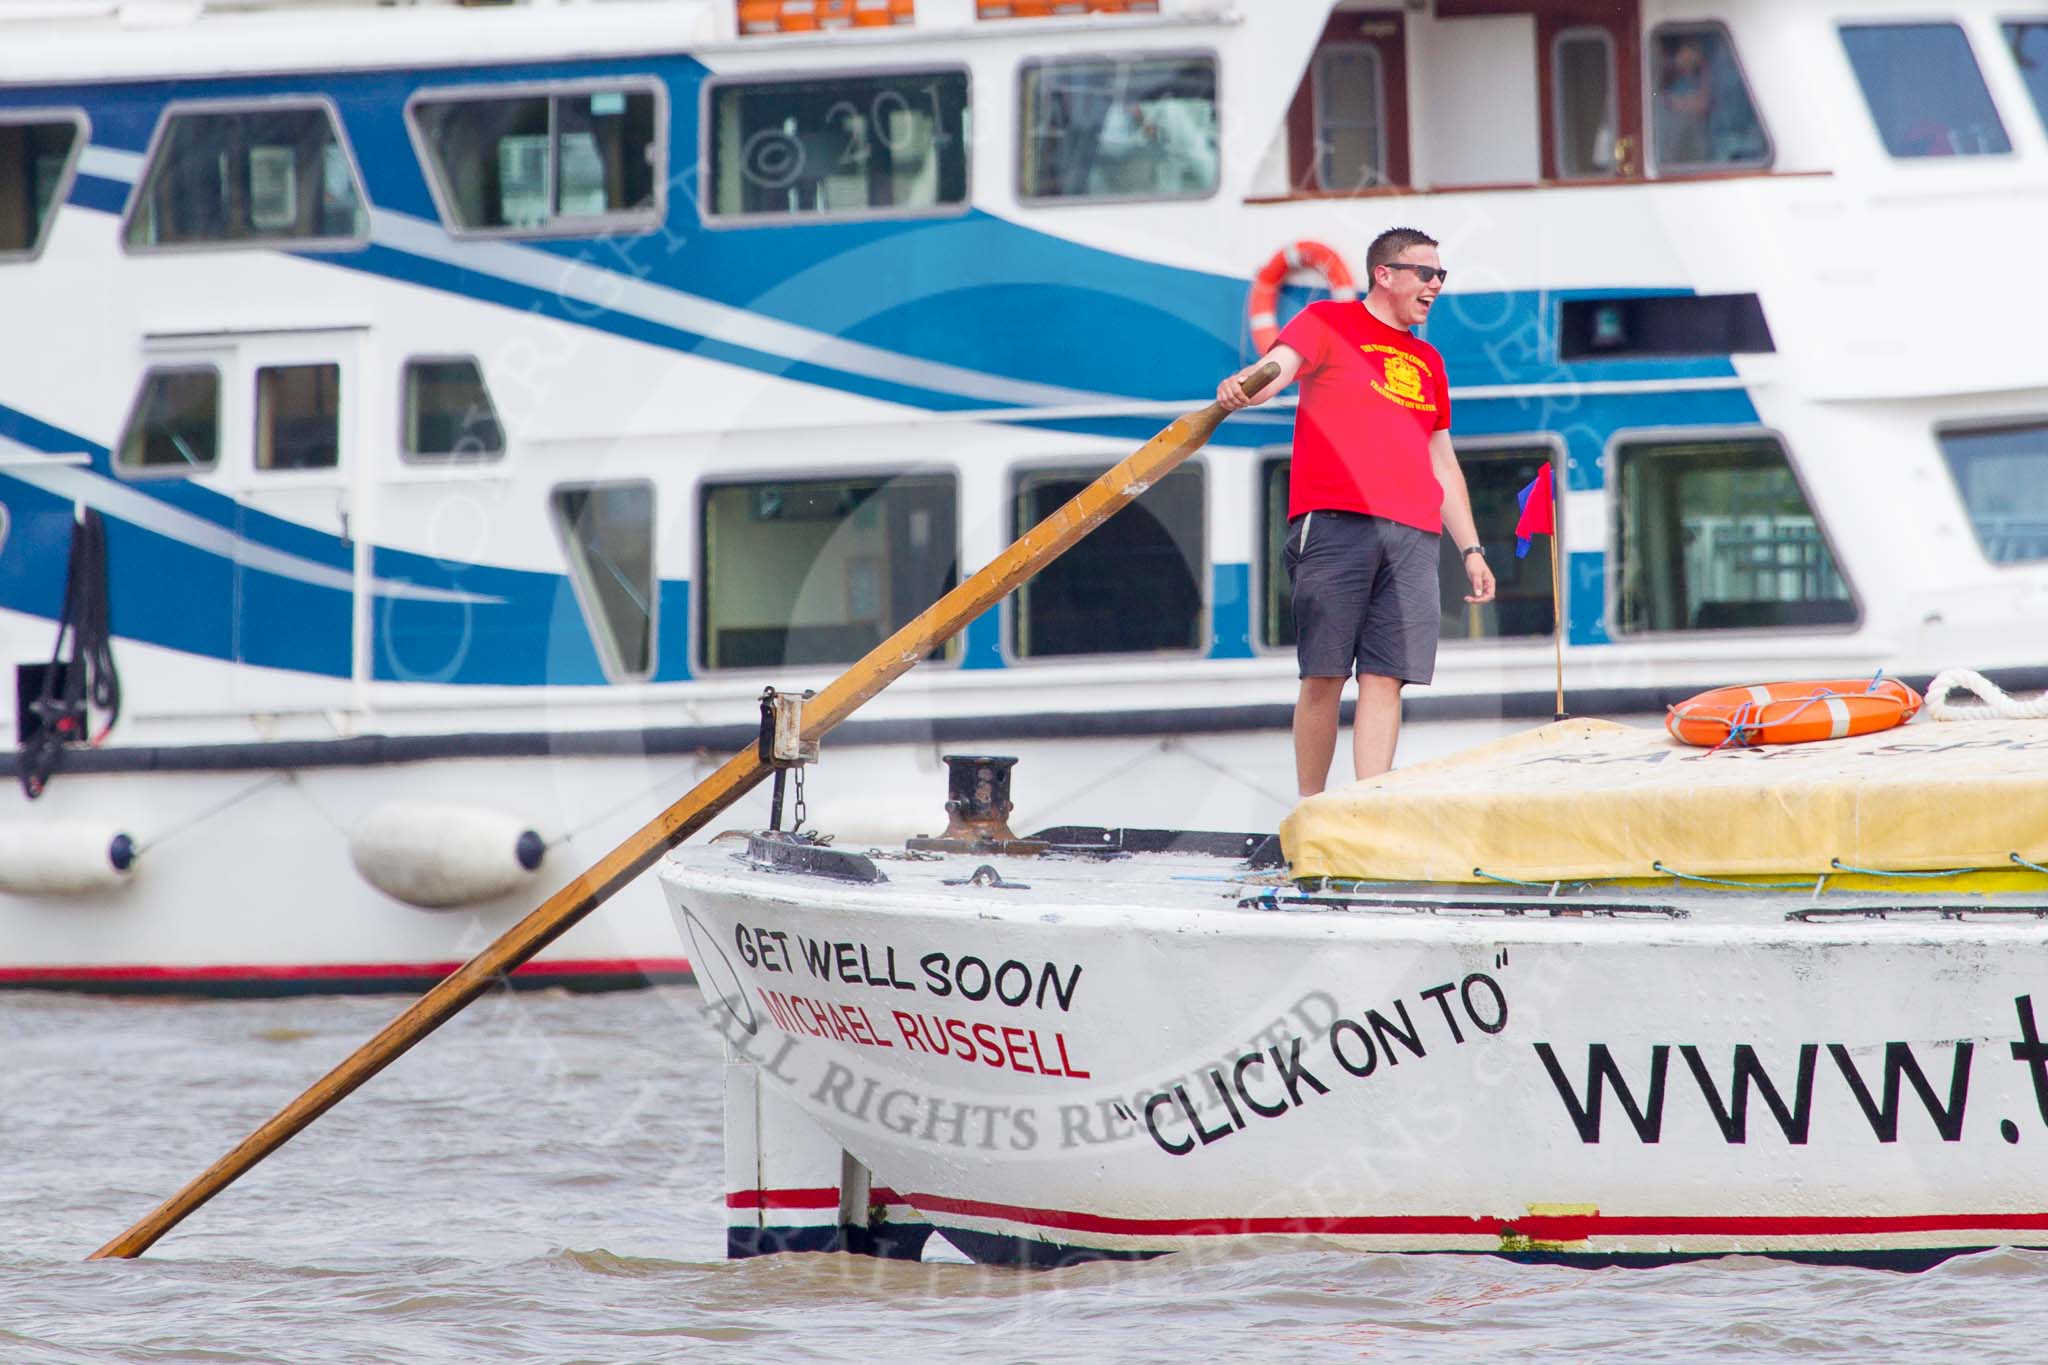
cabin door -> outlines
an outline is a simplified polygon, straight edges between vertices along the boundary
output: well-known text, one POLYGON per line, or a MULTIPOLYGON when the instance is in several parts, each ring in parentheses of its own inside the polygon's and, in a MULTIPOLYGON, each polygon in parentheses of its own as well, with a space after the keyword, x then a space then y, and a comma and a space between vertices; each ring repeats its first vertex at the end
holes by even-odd
POLYGON ((1544 136, 1544 178, 1562 181, 1623 180, 1641 178, 1643 165, 1640 27, 1637 0, 1601 3, 1547 5, 1537 17, 1544 136))
POLYGON ((236 566, 232 616, 238 704, 252 710, 277 713, 349 707, 359 673, 363 589, 369 561, 360 533, 357 478, 363 459, 361 332, 354 330, 248 333, 236 338, 237 374, 249 419, 237 493, 241 551, 236 566))

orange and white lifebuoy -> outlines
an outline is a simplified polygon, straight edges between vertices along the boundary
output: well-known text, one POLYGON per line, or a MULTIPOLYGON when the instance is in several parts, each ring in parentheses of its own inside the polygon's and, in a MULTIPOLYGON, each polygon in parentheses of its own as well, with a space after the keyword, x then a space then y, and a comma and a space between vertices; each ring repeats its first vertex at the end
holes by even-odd
POLYGON ((1671 734, 1684 743, 1709 748, 1807 742, 1870 733, 1900 725, 1918 713, 1923 699, 1910 687, 1893 679, 1778 682, 1710 689, 1668 709, 1666 725, 1671 734))
POLYGON ((1248 306, 1252 339, 1257 354, 1262 355, 1276 342, 1280 329, 1275 315, 1279 291, 1288 273, 1297 270, 1311 270, 1321 275, 1335 299, 1346 301, 1357 298, 1355 282, 1347 266, 1335 250, 1318 241, 1304 240, 1293 243, 1274 255, 1254 276, 1248 306))

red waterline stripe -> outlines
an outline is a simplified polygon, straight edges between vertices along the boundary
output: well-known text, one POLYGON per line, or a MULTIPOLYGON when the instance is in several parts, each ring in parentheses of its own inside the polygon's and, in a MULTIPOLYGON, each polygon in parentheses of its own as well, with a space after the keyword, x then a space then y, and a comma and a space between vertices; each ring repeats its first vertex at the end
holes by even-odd
POLYGON ((1140 1236, 1234 1236, 1266 1234, 1497 1236, 1506 1230, 1539 1241, 1578 1241, 1597 1236, 1814 1236, 1956 1231, 2048 1231, 2048 1212, 1869 1216, 1649 1216, 1547 1215, 1507 1219, 1448 1215, 1322 1216, 1184 1219, 1135 1219, 1019 1206, 913 1193, 905 1199, 925 1213, 948 1213, 1026 1223, 1068 1231, 1140 1236))
MULTIPOLYGON (((463 964, 458 961, 419 963, 222 964, 198 966, 123 965, 0 967, 0 984, 32 984, 48 982, 175 982, 271 981, 445 977, 463 964)), ((552 959, 524 964, 513 973, 523 977, 641 975, 688 975, 692 972, 687 958, 552 959)))
MULTIPOLYGON (((748 1190, 729 1192, 726 1197, 727 1207, 734 1209, 786 1209, 790 1210, 836 1208, 840 1202, 840 1191, 836 1186, 798 1189, 748 1190)), ((886 1204, 907 1204, 909 1200, 886 1187, 876 1187, 870 1191, 870 1202, 886 1204)))

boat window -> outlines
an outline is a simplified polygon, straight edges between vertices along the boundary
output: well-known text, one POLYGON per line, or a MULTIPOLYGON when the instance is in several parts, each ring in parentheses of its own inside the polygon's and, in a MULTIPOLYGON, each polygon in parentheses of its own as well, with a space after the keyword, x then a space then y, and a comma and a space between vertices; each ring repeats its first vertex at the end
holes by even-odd
POLYGON ((1320 189, 1339 192, 1368 188, 1387 183, 1385 95, 1381 55, 1375 44, 1359 43, 1326 43, 1317 48, 1312 74, 1317 183, 1320 189))
POLYGON ((1283 456, 1265 461, 1261 470, 1261 523, 1262 565, 1260 643, 1269 648, 1291 647, 1296 641, 1296 630, 1291 603, 1291 585, 1284 565, 1284 543, 1288 530, 1288 512, 1291 486, 1289 457, 1283 456))
POLYGON ((242 109, 173 110, 166 114, 125 226, 128 247, 252 245, 287 241, 306 245, 354 246, 367 238, 367 215, 359 180, 327 106, 295 107, 267 103, 242 109))
MULTIPOLYGON (((1448 534, 1440 538, 1439 578, 1442 640, 1455 640, 1550 636, 1554 629, 1551 550, 1554 536, 1533 536, 1525 557, 1516 557, 1514 530, 1522 510, 1517 497, 1558 454, 1549 443, 1458 448, 1458 461, 1467 486, 1473 516, 1497 583, 1496 601, 1483 605, 1463 601, 1470 588, 1461 549, 1448 534)), ((1562 532, 1564 500, 1556 499, 1556 524, 1562 532)), ((1561 481, 1562 469, 1553 469, 1553 476, 1561 481)))
POLYGON ((1631 442, 1618 447, 1619 632, 1628 634, 1740 628, 1793 627, 1854 623, 1858 612, 1817 519, 1778 441, 1768 437, 1631 442))
POLYGON ((566 553, 576 594, 587 628, 597 644, 608 676, 618 681, 645 678, 651 671, 653 658, 655 489, 649 481, 558 486, 551 496, 553 516, 566 553))
POLYGON ((755 215, 820 217, 917 212, 966 204, 971 136, 968 77, 963 70, 930 70, 879 75, 851 75, 717 84, 712 89, 707 153, 712 187, 706 210, 719 218, 755 215))
POLYGON ((256 372, 257 429, 255 463, 258 469, 276 471, 334 468, 339 464, 339 364, 326 363, 261 367, 256 372))
MULTIPOLYGON (((1441 639, 1453 640, 1550 635, 1554 627, 1548 538, 1537 538, 1525 559, 1514 557, 1512 529, 1520 515, 1517 495, 1556 454, 1547 443, 1458 449, 1459 462, 1466 479, 1473 512, 1498 582, 1496 601, 1480 606, 1463 602, 1469 585, 1459 550, 1446 536, 1440 550, 1441 639)), ((1284 538, 1288 532, 1289 462, 1284 456, 1268 461, 1262 469, 1263 545, 1261 643, 1270 648, 1290 647, 1296 642, 1290 586, 1284 563, 1284 538)))
POLYGON ((219 371, 211 366, 158 367, 146 372, 117 449, 116 465, 124 474, 177 476, 213 469, 218 461, 221 385, 219 371))
POLYGON ((412 358, 404 367, 404 454, 408 459, 439 461, 486 460, 504 455, 505 436, 476 360, 465 358, 412 358))
POLYGON ((0 261, 18 257, 31 258, 40 252, 83 139, 83 119, 76 115, 32 115, 0 114, 0 261))
POLYGON ((1840 35, 1888 153, 1896 157, 1934 157, 2009 153, 2011 146, 1962 27, 1955 23, 1843 25, 1840 35))
POLYGON ((1938 433, 1939 442, 1986 557, 1997 564, 2048 560, 2048 422, 2037 421, 1996 427, 1946 430, 1938 433))
POLYGON ((1618 127, 1615 51, 1612 37, 1604 27, 1574 27, 1560 30, 1553 40, 1551 52, 1553 90, 1556 103, 1554 126, 1554 160, 1559 179, 1604 178, 1616 175, 1618 127))
POLYGON ((658 87, 623 82, 603 87, 492 94, 441 94, 419 97, 407 112, 431 168, 445 223, 456 230, 507 234, 596 231, 651 226, 660 213, 660 195, 666 176, 658 87))
POLYGON ((834 664, 856 661, 955 585, 958 578, 957 485, 952 475, 909 475, 711 484, 703 492, 700 652, 705 669, 834 664))
POLYGON ((1774 352, 1775 346, 1759 297, 1754 294, 1599 296, 1559 301, 1558 347, 1560 360, 1605 359, 1642 356, 1719 355, 1774 352))
POLYGON ((2004 35, 2039 115, 2048 123, 2048 20, 2006 22, 2003 26, 2004 35))
MULTIPOLYGON (((1095 654, 1198 650, 1207 643, 1202 584, 1207 573, 1204 509, 1205 475, 1200 467, 1181 466, 1016 590, 1010 628, 1012 653, 1025 658, 1095 654)), ((1101 469, 1033 471, 1020 476, 1016 484, 1014 533, 1020 535, 1058 509, 1101 473, 1101 469)))
POLYGON ((1208 196, 1217 188, 1219 161, 1216 62, 1207 56, 1027 62, 1021 72, 1023 125, 1018 194, 1025 200, 1144 199, 1208 196))
POLYGON ((1659 172, 1762 167, 1771 163, 1773 153, 1726 30, 1718 24, 1665 24, 1654 30, 1651 54, 1653 144, 1659 172))

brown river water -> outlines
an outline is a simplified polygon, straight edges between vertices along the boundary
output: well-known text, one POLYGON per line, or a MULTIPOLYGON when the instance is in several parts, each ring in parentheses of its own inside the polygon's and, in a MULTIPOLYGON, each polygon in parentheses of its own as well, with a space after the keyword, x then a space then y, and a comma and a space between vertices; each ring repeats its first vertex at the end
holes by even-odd
POLYGON ((603 996, 501 995, 482 1000, 135 1261, 87 1263, 82 1258, 208 1164, 398 1011, 402 999, 314 999, 255 1002, 121 1002, 31 994, 0 997, 0 1362, 576 1362, 926 1359, 961 1350, 984 1362, 1317 1360, 1726 1359, 2038 1361, 2048 1356, 2048 1253, 1985 1252, 1915 1275, 1728 1259, 1653 1270, 1580 1270, 1460 1256, 1398 1258, 1309 1250, 1177 1257, 1031 1273, 808 1256, 724 1262, 717 1045, 694 989, 678 988, 603 996))

